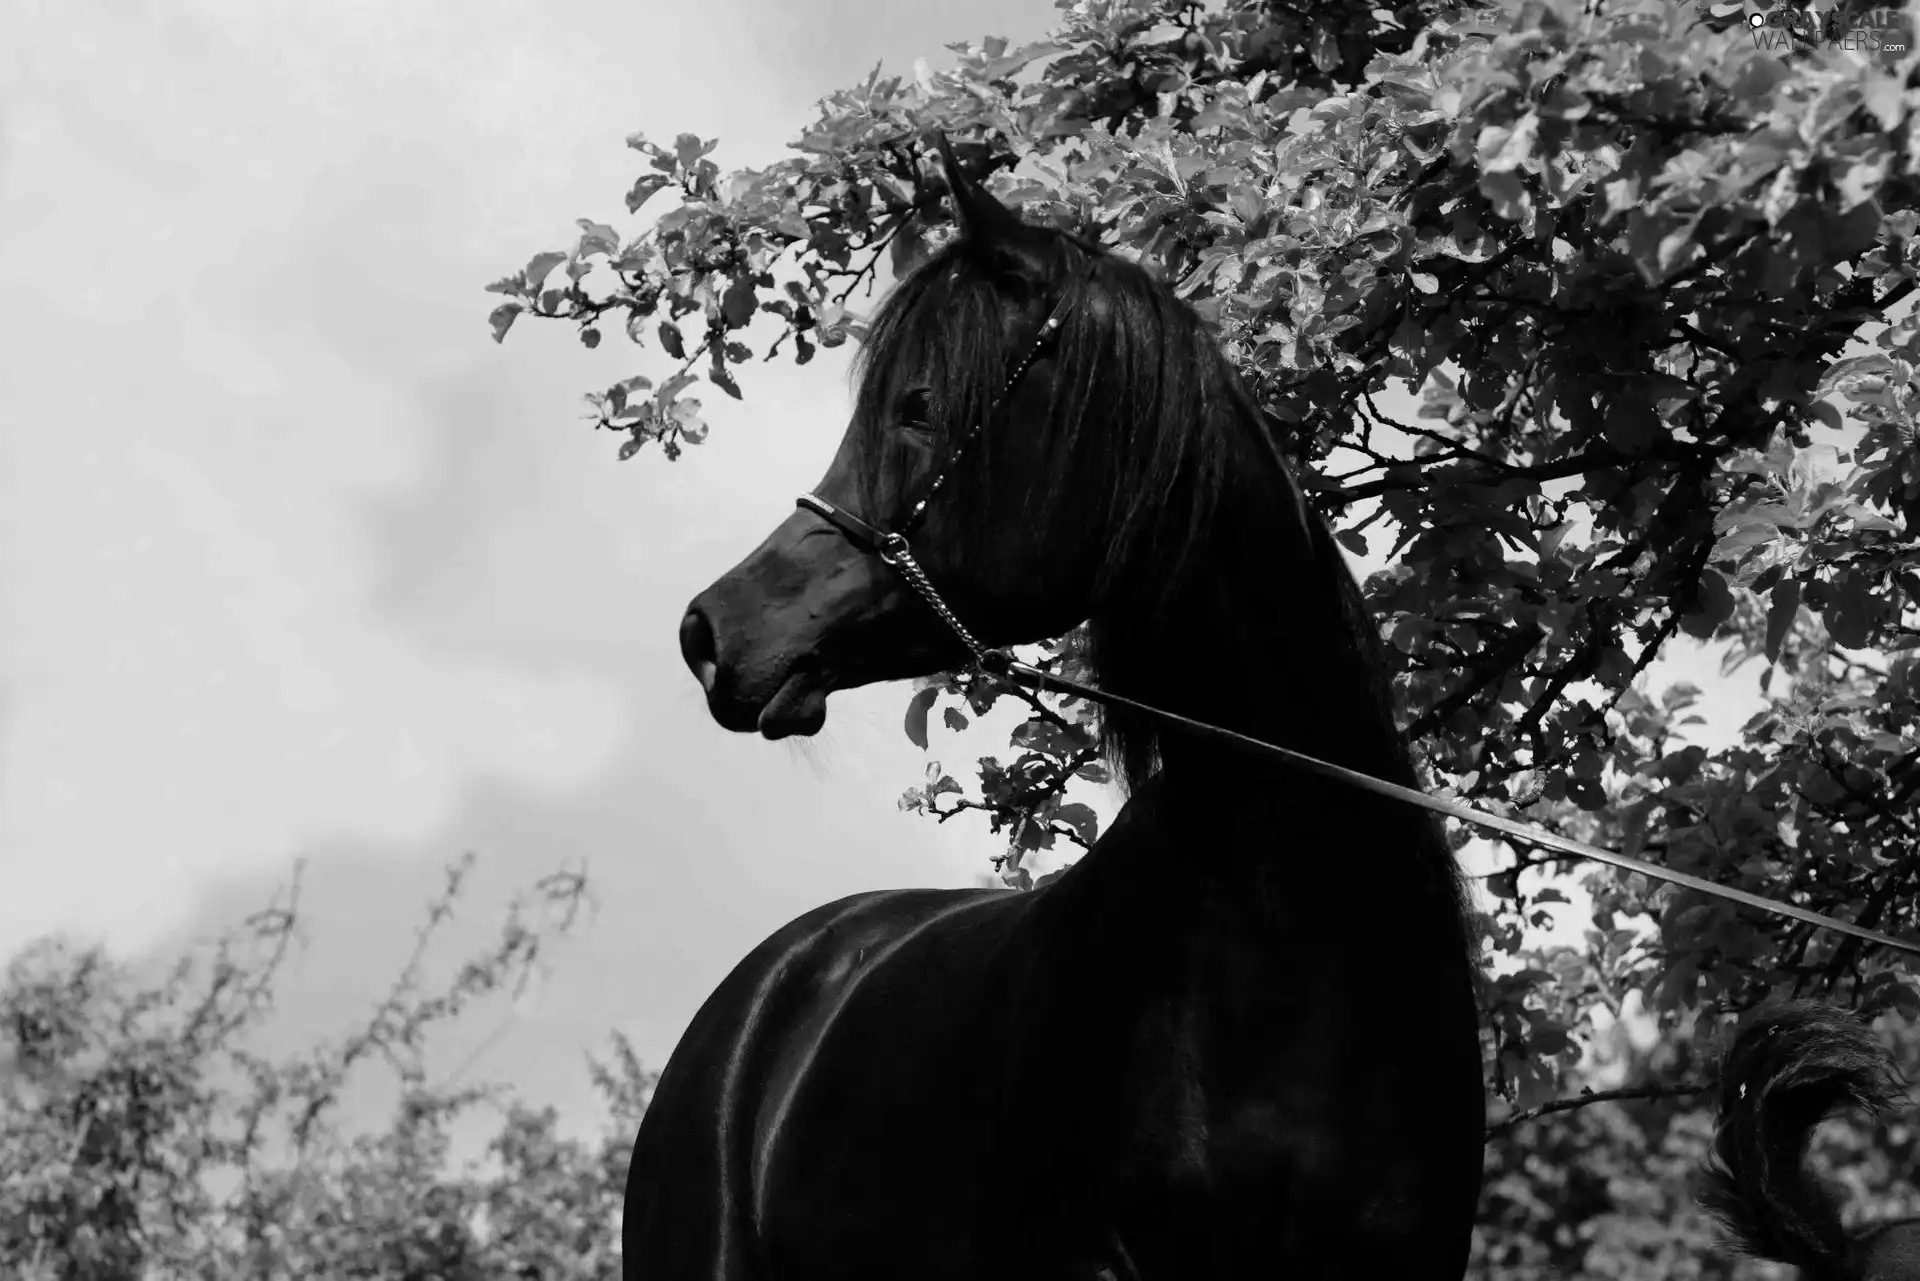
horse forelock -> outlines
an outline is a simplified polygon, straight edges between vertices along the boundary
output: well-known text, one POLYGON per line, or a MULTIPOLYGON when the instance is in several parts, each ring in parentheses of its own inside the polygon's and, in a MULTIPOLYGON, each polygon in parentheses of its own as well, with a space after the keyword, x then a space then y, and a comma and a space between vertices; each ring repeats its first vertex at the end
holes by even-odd
MULTIPOLYGON (((1231 475, 1230 458, 1246 444, 1235 433, 1265 430, 1261 418, 1200 318, 1145 269, 1064 233, 1033 227, 1014 250, 951 243, 895 288, 878 308, 855 367, 857 448, 864 457, 884 460, 890 447, 887 395, 916 368, 937 392, 934 450, 941 454, 988 411, 1029 335, 1009 332, 1002 316, 1009 289, 1023 289, 1036 320, 1065 297, 1071 300, 1051 351, 1053 394, 1043 421, 1018 424, 1018 430, 1048 432, 1043 451, 1056 465, 1030 480, 1030 515, 1040 528, 1070 495, 1084 509, 1085 486, 1097 484, 1096 506, 1108 515, 1097 568, 1102 594, 1109 594, 1144 572, 1164 574, 1184 566, 1206 537, 1207 522, 1231 475)), ((954 527, 976 542, 994 536, 993 530, 966 527, 960 489, 993 455, 999 424, 989 424, 976 454, 956 477, 954 527)))

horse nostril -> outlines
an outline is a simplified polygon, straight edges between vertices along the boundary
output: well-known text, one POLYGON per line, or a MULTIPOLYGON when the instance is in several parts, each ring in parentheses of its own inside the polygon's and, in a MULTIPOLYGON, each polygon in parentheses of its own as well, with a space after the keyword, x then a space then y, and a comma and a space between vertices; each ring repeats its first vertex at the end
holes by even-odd
POLYGON ((711 693, 715 683, 716 669, 716 642, 711 625, 702 611, 694 606, 683 618, 679 631, 680 646, 683 658, 705 692, 711 693))

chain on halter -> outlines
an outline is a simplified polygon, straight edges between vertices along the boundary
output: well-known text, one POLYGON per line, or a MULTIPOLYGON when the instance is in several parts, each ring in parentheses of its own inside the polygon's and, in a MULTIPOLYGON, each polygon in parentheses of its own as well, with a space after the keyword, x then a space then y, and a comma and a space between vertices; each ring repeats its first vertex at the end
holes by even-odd
POLYGON ((883 562, 896 569, 970 652, 976 664, 991 671, 1003 651, 991 651, 974 637, 937 592, 912 554, 906 538, 898 533, 886 535, 877 555, 883 562))

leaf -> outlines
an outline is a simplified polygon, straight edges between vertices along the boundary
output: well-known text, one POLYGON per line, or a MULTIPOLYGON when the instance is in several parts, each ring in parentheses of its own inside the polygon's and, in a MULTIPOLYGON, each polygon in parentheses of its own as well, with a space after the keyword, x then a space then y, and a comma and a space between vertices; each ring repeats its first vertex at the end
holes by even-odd
POLYGON ((567 254, 549 251, 534 255, 522 273, 522 281, 525 291, 531 294, 539 291, 542 285, 553 269, 566 260, 567 254))
POLYGON ((1656 251, 1655 259, 1660 275, 1664 277, 1684 265, 1698 246, 1696 236, 1698 220, 1690 220, 1661 235, 1656 251))
POLYGON ((1906 104, 1902 85, 1898 77, 1878 73, 1878 69, 1870 69, 1861 88, 1864 104, 1877 120, 1882 129, 1890 133, 1896 128, 1905 114, 1906 104))
POLYGON ((671 180, 668 176, 656 173, 644 175, 637 179, 627 194, 625 201, 629 213, 637 213, 651 197, 669 184, 671 180))
POLYGON ((1492 205, 1495 213, 1502 218, 1514 222, 1525 222, 1531 213, 1531 197, 1524 182, 1516 172, 1488 172, 1479 179, 1479 189, 1492 205))
POLYGON ((1531 156, 1537 136, 1539 120, 1533 113, 1526 113, 1514 127, 1488 126, 1482 129, 1477 140, 1477 160, 1484 173, 1510 173, 1522 167, 1531 156))
POLYGON ((1310 45, 1310 56, 1315 66, 1323 73, 1330 73, 1339 67, 1342 61, 1337 40, 1332 30, 1323 26, 1316 29, 1310 45))
MULTIPOLYGON (((1023 853, 1053 848, 1055 838, 1050 826, 1024 815, 1015 823, 1014 846, 1023 853)), ((1024 874, 1026 869, 1020 868, 1020 872, 1024 874)))
POLYGON ((711 152, 718 145, 718 139, 703 142, 697 135, 690 133, 682 133, 677 136, 675 146, 675 156, 682 168, 690 168, 699 160, 711 152))
POLYGON ((1082 803, 1074 802, 1061 805, 1055 813, 1054 818, 1072 828, 1080 838, 1091 847, 1098 835, 1098 818, 1092 808, 1082 803))
POLYGON ((1868 378, 1886 378, 1898 373, 1898 367, 1892 358, 1882 352, 1870 352, 1863 355, 1843 358, 1835 361, 1827 368, 1819 383, 1819 390, 1823 393, 1838 388, 1845 388, 1868 378))
POLYGON ((654 398, 656 403, 664 408, 677 399, 679 393, 695 383, 697 379, 695 375, 688 373, 679 373, 665 382, 655 391, 654 398))
POLYGON ((1096 760, 1085 763, 1075 770, 1075 776, 1100 785, 1109 782, 1111 778, 1111 771, 1105 762, 1096 760))
POLYGON ((1709 567, 1700 574, 1698 596, 1693 609, 1681 618, 1681 628, 1689 635, 1702 640, 1710 639, 1716 631, 1733 613, 1734 601, 1724 576, 1709 567))
POLYGON ((1527 1037, 1528 1048, 1534 1055, 1549 1056, 1562 1053, 1574 1047, 1574 1043, 1566 1030, 1558 1026, 1546 1025, 1534 1029, 1527 1037))
POLYGON ((593 254, 601 254, 611 257, 619 252, 619 235, 613 227, 583 218, 576 220, 582 232, 578 253, 583 257, 593 254))
POLYGON ((1797 579, 1784 579, 1773 586, 1766 620, 1765 653, 1769 663, 1777 663, 1785 640, 1798 613, 1801 595, 1800 584, 1797 579))
POLYGON ((1058 757, 1067 757, 1087 744, 1089 738, 1083 728, 1077 726, 1065 728, 1036 716, 1017 726, 1008 736, 1011 745, 1058 757))
POLYGON ((1251 183, 1242 183, 1233 187, 1228 196, 1228 204, 1243 226, 1253 226, 1266 210, 1266 201, 1260 190, 1251 183))
POLYGON ((905 715, 904 728, 907 736, 914 745, 924 751, 928 748, 928 715, 940 692, 936 685, 918 691, 910 702, 905 715))
POLYGON ((949 729, 957 732, 965 730, 968 726, 969 722, 967 718, 958 708, 949 707, 943 710, 943 722, 949 729))
POLYGON ((1357 530, 1345 530, 1337 533, 1336 538, 1340 545, 1357 557, 1365 557, 1368 553, 1368 546, 1363 533, 1357 530))
POLYGON ((706 438, 710 428, 700 414, 701 402, 697 399, 687 398, 675 401, 667 416, 679 429, 680 437, 690 444, 701 444, 706 438))
MULTIPOLYGON (((870 176, 872 182, 887 208, 895 210, 910 208, 913 203, 913 195, 901 182, 898 177, 883 170, 875 170, 870 176)), ((881 234, 886 234, 884 229, 881 234)))
POLYGON ((1607 805, 1607 797, 1603 788, 1595 780, 1579 777, 1567 777, 1564 782, 1566 796, 1581 808, 1590 812, 1604 809, 1607 805))
POLYGON ((1497 246, 1469 210, 1463 206, 1455 209, 1451 217, 1451 230, 1437 244, 1438 251, 1450 257, 1469 262, 1480 262, 1491 258, 1497 246))
POLYGON ((751 280, 739 276, 730 285, 722 299, 722 314, 729 328, 743 328, 750 322, 757 309, 757 301, 751 280))
POLYGON ((636 392, 649 391, 653 385, 650 379, 642 375, 636 375, 623 380, 609 388, 608 397, 616 411, 623 409, 632 395, 636 392))
POLYGON ((1869 640, 1876 610, 1864 576, 1850 574, 1837 587, 1832 600, 1821 613, 1834 643, 1845 648, 1854 649, 1863 647, 1869 640))
POLYGON ((1891 155, 1883 151, 1871 158, 1853 158, 1839 162, 1833 175, 1833 182, 1841 197, 1840 207, 1844 210, 1851 210, 1874 198, 1887 177, 1891 155))
POLYGON ((1605 435, 1608 442, 1623 452, 1634 454, 1645 453, 1663 434, 1664 424, 1651 406, 1644 403, 1626 402, 1612 406, 1606 417, 1605 435))
POLYGON ((590 327, 580 331, 580 339, 584 346, 591 350, 597 348, 602 335, 598 329, 590 327))
POLYGON ((492 335, 495 343, 502 343, 515 318, 524 310, 523 304, 516 302, 507 302, 496 307, 489 315, 489 322, 492 328, 492 335))
POLYGON ((820 345, 829 348, 834 348, 843 344, 847 336, 847 313, 845 307, 836 303, 823 306, 816 322, 820 345))

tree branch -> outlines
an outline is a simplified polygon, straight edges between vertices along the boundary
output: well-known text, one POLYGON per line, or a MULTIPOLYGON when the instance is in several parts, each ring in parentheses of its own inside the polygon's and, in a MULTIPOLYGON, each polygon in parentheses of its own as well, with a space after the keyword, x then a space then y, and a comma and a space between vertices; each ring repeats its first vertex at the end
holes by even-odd
POLYGON ((1517 1111, 1500 1120, 1487 1125, 1486 1134, 1489 1139, 1505 1132, 1524 1122, 1602 1102, 1688 1097, 1714 1088, 1710 1083, 1684 1083, 1676 1086, 1644 1086, 1600 1091, 1584 1090, 1580 1095, 1556 1100, 1531 1108, 1517 1111))

